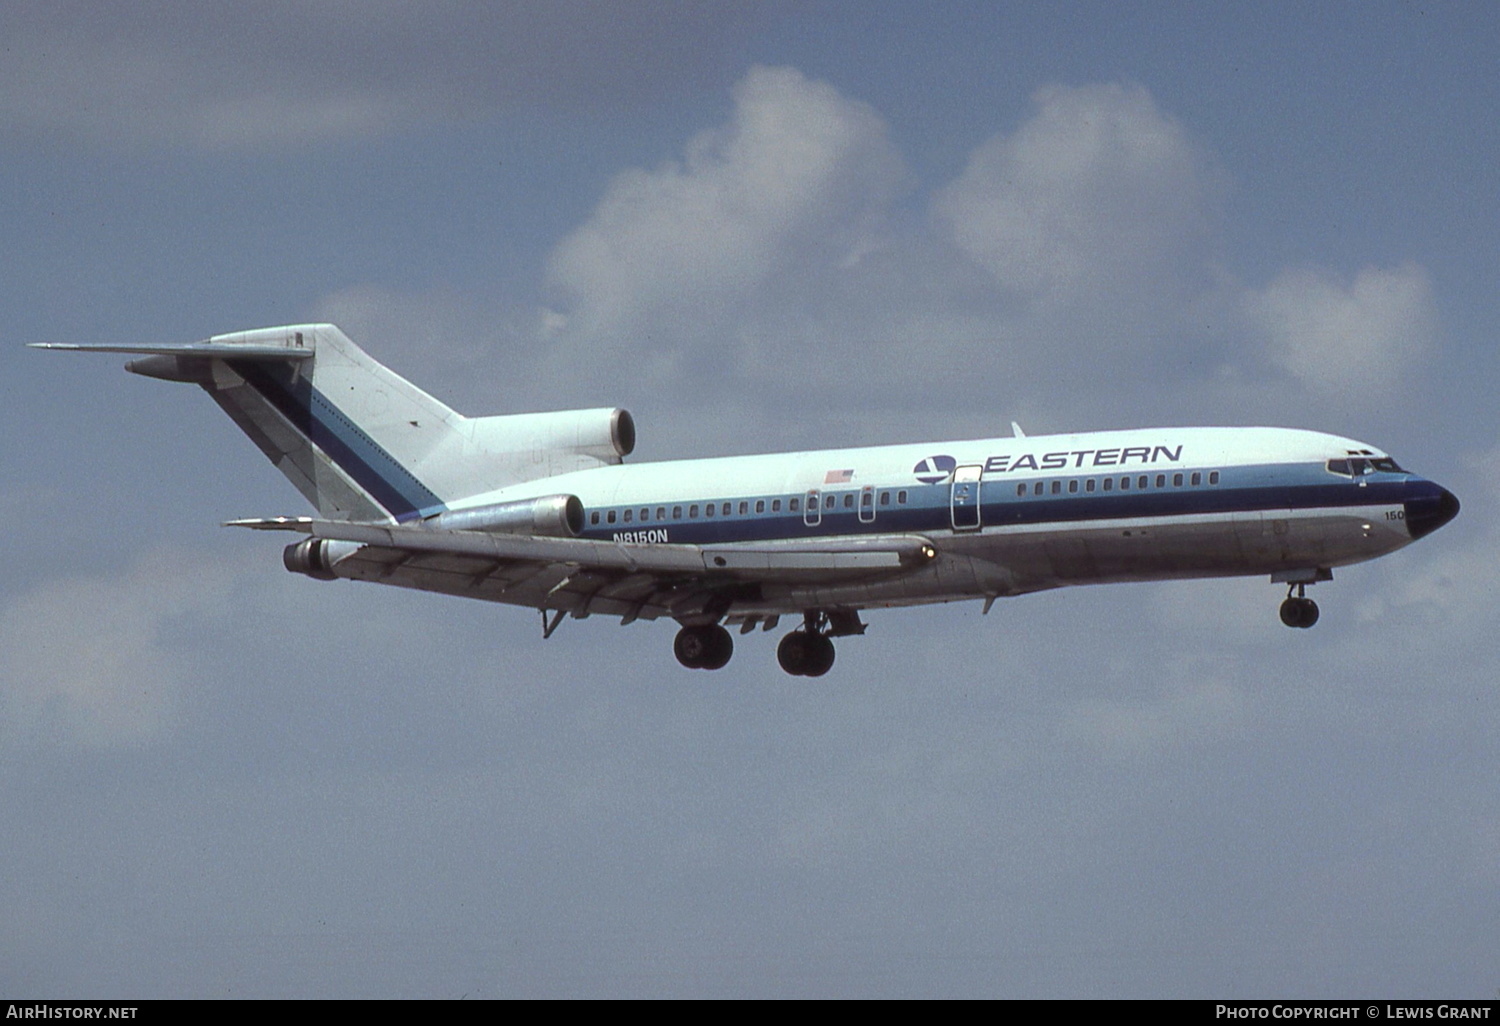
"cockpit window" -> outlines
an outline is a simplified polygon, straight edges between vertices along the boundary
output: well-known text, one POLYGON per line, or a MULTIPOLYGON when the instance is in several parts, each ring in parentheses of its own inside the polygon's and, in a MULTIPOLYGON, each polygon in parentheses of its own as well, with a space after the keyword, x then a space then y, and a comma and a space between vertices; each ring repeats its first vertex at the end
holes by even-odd
POLYGON ((1327 461, 1326 468, 1328 472, 1343 476, 1356 477, 1376 472, 1387 473, 1407 473, 1394 460, 1388 457, 1369 458, 1357 457, 1331 459, 1327 461))

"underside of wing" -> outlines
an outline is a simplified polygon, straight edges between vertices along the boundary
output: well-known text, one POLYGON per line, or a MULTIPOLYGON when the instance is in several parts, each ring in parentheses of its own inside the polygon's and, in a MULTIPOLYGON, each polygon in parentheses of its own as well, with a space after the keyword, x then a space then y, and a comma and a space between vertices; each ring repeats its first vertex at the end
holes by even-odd
POLYGON ((720 619, 736 608, 762 609, 767 591, 833 586, 898 577, 924 567, 937 556, 930 540, 910 534, 848 540, 712 545, 638 544, 318 520, 310 517, 233 521, 233 526, 304 533, 310 537, 287 548, 287 568, 317 577, 355 579, 569 613, 578 618, 594 614, 620 617, 624 622, 668 616, 683 622, 720 619))

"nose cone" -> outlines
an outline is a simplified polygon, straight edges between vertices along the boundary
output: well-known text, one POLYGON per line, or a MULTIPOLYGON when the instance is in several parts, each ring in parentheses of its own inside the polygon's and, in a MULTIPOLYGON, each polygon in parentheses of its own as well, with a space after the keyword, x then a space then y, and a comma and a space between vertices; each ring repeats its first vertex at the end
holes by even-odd
POLYGON ((1433 485, 1428 493, 1413 497, 1404 503, 1406 524, 1412 539, 1421 538, 1443 526, 1456 517, 1460 508, 1460 502, 1454 494, 1443 488, 1433 485))

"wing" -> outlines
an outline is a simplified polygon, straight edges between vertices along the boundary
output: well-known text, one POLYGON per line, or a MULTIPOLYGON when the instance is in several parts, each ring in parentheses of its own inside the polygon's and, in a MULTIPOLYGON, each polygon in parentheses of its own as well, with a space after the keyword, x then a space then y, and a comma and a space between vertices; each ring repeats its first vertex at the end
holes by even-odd
POLYGON ((435 529, 417 526, 356 523, 297 517, 231 521, 229 526, 299 532, 311 537, 287 550, 287 568, 322 576, 351 578, 568 613, 579 618, 593 614, 620 616, 623 622, 669 616, 684 622, 707 618, 760 616, 793 611, 767 607, 764 592, 769 587, 823 586, 900 576, 924 566, 937 556, 932 541, 918 535, 887 535, 856 539, 746 543, 716 545, 640 544, 435 529))

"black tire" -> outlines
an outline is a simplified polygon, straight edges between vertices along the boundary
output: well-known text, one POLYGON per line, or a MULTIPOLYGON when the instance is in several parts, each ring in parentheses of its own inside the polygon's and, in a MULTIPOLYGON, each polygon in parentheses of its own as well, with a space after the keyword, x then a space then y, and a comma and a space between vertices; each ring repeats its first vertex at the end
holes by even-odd
POLYGON ((820 677, 827 673, 834 664, 836 653, 835 647, 829 638, 820 634, 807 635, 808 662, 803 672, 807 677, 820 677))
POLYGON ((1296 628, 1301 626, 1302 613, 1298 599, 1289 597, 1280 605, 1280 619, 1286 627, 1296 628))
POLYGON ((718 670, 728 663, 733 653, 733 638, 723 626, 711 625, 701 628, 706 642, 705 652, 699 664, 699 668, 707 670, 718 670))
POLYGON ((726 665, 733 653, 733 641, 727 630, 717 625, 683 626, 674 639, 674 655, 683 666, 690 669, 716 670, 726 665))
POLYGON ((1312 627, 1319 619, 1319 608, 1313 600, 1305 598, 1293 598, 1289 597, 1282 604, 1280 608, 1280 616, 1283 623, 1289 627, 1304 629, 1312 627))
POLYGON ((676 635, 673 646, 674 654, 683 667, 697 669, 702 667, 707 648, 706 641, 701 631, 695 627, 682 627, 676 635))
POLYGON ((1299 600, 1303 605, 1302 620, 1299 626, 1304 629, 1313 627, 1318 621, 1320 613, 1318 606, 1312 599, 1303 599, 1299 600))
POLYGON ((780 667, 787 673, 794 676, 806 675, 806 669, 809 662, 809 649, 806 640, 811 636, 799 630, 788 633, 778 645, 777 657, 780 667))

